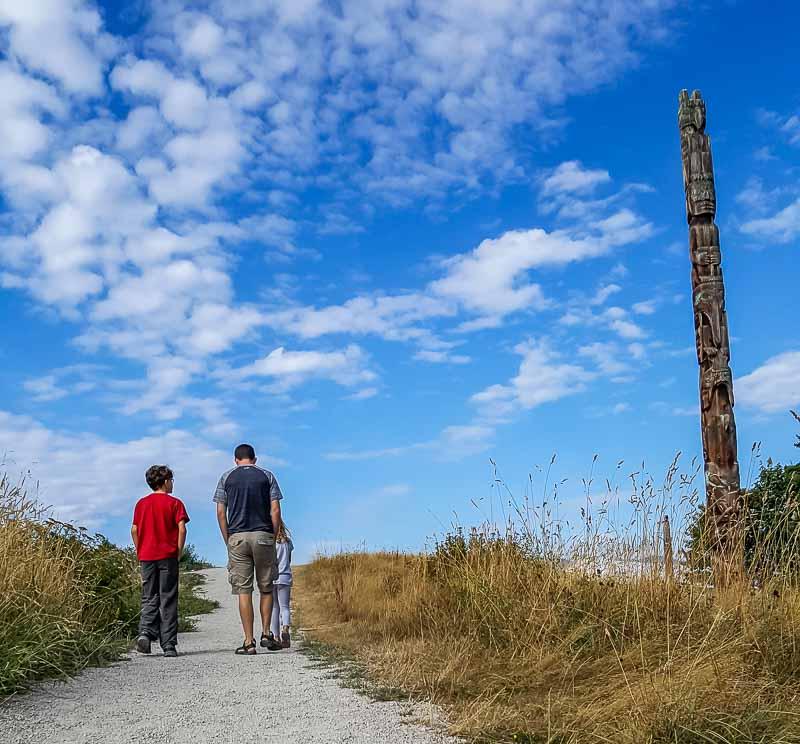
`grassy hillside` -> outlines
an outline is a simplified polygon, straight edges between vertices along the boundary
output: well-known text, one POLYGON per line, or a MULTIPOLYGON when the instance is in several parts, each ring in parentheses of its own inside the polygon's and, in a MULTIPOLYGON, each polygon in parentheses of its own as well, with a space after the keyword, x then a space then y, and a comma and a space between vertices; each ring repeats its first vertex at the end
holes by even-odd
POLYGON ((456 530, 423 556, 394 553, 349 553, 319 558, 298 572, 296 592, 302 621, 314 639, 336 646, 356 658, 375 682, 444 704, 454 731, 481 741, 570 743, 605 742, 620 744, 647 742, 697 743, 800 742, 800 592, 791 578, 774 576, 755 589, 748 582, 725 592, 713 591, 704 572, 685 569, 673 582, 664 579, 658 524, 667 510, 674 507, 673 526, 692 513, 693 486, 673 472, 665 489, 636 488, 632 514, 622 526, 614 522, 612 504, 583 508, 583 524, 573 529, 546 517, 547 506, 510 505, 516 517, 501 534, 490 528, 466 534, 456 530))
MULTIPOLYGON (((115 658, 126 648, 137 629, 140 597, 140 582, 136 558, 132 551, 120 549, 101 536, 56 521, 19 487, 0 475, 0 697, 25 688, 34 680, 72 674, 90 664, 102 663, 115 658)), ((212 610, 215 604, 196 593, 202 578, 186 573, 180 600, 180 630, 191 630, 192 622, 189 616, 212 610)))

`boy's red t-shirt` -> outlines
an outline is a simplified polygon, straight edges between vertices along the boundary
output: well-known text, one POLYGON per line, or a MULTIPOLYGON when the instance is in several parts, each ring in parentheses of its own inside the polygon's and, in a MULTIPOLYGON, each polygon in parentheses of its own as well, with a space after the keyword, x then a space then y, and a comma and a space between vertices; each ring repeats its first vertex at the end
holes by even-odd
POLYGON ((140 499, 134 508, 133 523, 137 528, 139 539, 138 560, 147 561, 178 557, 178 526, 181 521, 188 522, 189 518, 183 503, 178 499, 169 494, 157 492, 140 499))

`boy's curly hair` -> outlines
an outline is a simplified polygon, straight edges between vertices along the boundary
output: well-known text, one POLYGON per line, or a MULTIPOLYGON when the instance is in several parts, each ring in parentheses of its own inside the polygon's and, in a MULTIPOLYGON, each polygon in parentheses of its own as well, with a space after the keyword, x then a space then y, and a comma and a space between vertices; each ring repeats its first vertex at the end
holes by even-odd
POLYGON ((148 485, 151 489, 155 490, 161 487, 169 480, 173 478, 173 472, 167 465, 153 465, 146 470, 145 479, 148 485))

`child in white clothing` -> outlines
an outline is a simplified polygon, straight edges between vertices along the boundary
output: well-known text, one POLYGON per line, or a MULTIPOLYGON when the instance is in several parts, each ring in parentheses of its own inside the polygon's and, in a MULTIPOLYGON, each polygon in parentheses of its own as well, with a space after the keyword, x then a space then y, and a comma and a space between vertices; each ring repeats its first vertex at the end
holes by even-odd
POLYGON ((291 558, 293 547, 290 534, 282 520, 275 536, 275 542, 277 558, 277 575, 273 587, 273 607, 271 621, 271 634, 276 640, 279 639, 284 649, 290 647, 290 635, 291 615, 290 604, 292 581, 291 558))

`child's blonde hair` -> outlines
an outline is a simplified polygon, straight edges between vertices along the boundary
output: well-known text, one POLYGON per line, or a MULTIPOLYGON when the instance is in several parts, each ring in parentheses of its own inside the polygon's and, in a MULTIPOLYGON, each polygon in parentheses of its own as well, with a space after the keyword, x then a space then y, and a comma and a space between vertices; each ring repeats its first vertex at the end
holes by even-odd
POLYGON ((288 542, 291 538, 291 534, 289 530, 286 526, 284 521, 281 518, 281 521, 275 535, 276 542, 288 542))

